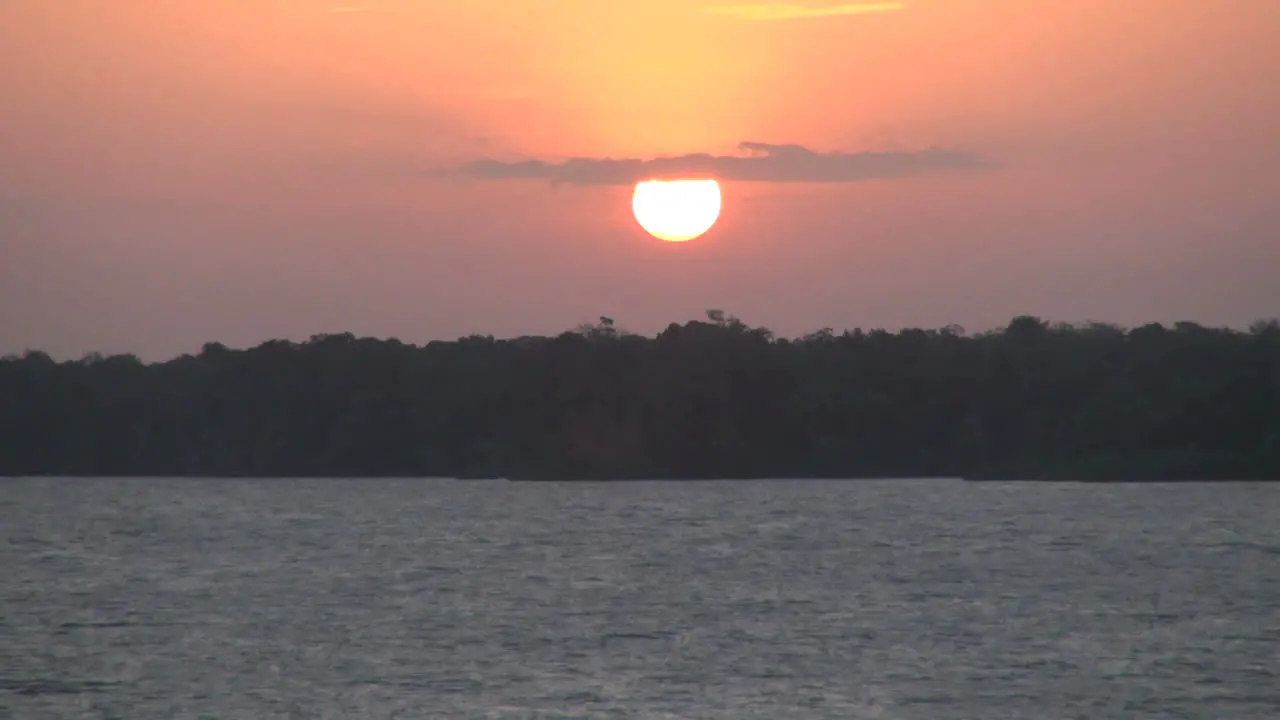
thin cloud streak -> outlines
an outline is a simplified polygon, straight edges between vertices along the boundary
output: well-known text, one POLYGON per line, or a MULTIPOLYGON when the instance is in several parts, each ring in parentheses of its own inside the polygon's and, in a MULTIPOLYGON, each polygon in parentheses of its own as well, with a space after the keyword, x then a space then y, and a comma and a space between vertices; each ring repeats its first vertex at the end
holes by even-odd
POLYGON ((877 2, 867 3, 846 4, 824 7, 811 7, 795 4, 747 4, 730 6, 705 8, 701 11, 708 14, 727 16, 750 21, 768 21, 791 20, 860 15, 892 12, 905 9, 906 5, 901 2, 877 2))
POLYGON ((881 179, 892 179, 929 173, 980 170, 991 164, 973 154, 934 148, 913 152, 818 153, 799 145, 783 145, 743 141, 739 146, 744 155, 720 156, 700 153, 650 159, 572 158, 558 163, 541 160, 510 162, 482 159, 455 169, 433 172, 434 176, 482 180, 545 180, 554 185, 565 184, 579 186, 629 185, 645 179, 693 177, 710 177, 722 180, 777 183, 842 183, 881 179))

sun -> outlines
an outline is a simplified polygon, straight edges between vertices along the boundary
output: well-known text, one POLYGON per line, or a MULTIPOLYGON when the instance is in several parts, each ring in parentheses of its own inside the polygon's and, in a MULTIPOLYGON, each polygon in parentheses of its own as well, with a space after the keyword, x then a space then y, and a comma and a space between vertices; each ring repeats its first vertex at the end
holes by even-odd
POLYGON ((710 179, 694 180, 647 180, 638 183, 635 188, 632 201, 633 212, 640 225, 653 236, 669 242, 683 242, 696 238, 710 229, 719 217, 721 206, 721 191, 717 181, 710 179))

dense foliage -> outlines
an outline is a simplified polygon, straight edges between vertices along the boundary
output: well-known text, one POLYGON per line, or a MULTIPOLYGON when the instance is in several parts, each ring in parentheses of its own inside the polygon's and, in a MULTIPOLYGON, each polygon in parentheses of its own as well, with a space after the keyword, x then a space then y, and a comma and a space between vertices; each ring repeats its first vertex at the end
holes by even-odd
POLYGON ((789 341, 712 310, 706 320, 672 325, 654 339, 619 332, 610 319, 556 337, 501 340, 478 336, 420 346, 341 335, 320 335, 303 344, 275 340, 243 352, 208 343, 200 354, 148 365, 129 355, 58 363, 38 351, 0 361, 0 474, 348 476, 376 475, 545 478, 682 478, 938 476, 1105 479, 1280 479, 1280 328, 1273 320, 1241 332, 1180 323, 1171 328, 1154 324, 1127 331, 1108 325, 1067 326, 1019 316, 1003 330, 970 337, 957 327, 934 330, 820 332, 789 341))

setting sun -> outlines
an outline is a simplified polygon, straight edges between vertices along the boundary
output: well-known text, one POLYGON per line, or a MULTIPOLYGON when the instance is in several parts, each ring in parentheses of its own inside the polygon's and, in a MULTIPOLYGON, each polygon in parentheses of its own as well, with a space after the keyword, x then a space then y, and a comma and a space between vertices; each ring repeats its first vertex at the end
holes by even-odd
POLYGON ((703 234, 713 226, 719 215, 721 207, 721 192, 717 181, 709 179, 696 180, 648 180, 636 184, 632 202, 634 214, 639 223, 647 232, 660 239, 671 242, 681 242, 693 239, 703 234))

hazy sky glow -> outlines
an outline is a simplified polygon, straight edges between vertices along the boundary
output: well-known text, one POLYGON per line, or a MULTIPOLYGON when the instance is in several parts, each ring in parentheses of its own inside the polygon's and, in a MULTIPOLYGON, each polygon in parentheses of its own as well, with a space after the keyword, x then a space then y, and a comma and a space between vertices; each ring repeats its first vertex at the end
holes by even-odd
POLYGON ((1280 3, 1267 0, 1138 0, 743 3, 663 0, 4 0, 0 8, 0 325, 0 354, 38 347, 67 358, 92 350, 165 358, 216 340, 235 346, 341 330, 419 342, 480 332, 502 336, 557 332, 604 314, 645 334, 717 307, 786 335, 830 327, 995 326, 1022 312, 1068 321, 1190 320, 1239 326, 1280 312, 1280 91, 1274 65, 1280 3), (721 219, 709 233, 687 244, 657 242, 634 223, 629 183, 638 177, 686 172, 718 177, 724 193, 721 219))

